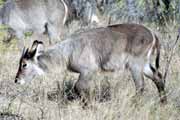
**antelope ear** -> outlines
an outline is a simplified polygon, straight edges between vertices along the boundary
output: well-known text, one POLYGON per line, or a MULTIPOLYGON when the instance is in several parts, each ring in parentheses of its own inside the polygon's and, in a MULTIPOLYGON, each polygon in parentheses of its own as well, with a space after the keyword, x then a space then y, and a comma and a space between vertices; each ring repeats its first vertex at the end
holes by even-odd
POLYGON ((36 40, 35 40, 32 45, 31 50, 30 48, 30 53, 32 57, 37 57, 43 53, 44 49, 43 42, 36 40))
POLYGON ((35 50, 36 49, 38 44, 40 41, 36 40, 35 39, 32 45, 30 50, 31 52, 35 50))
POLYGON ((35 50, 36 50, 35 56, 37 57, 43 53, 44 51, 44 47, 43 42, 39 41, 35 50))

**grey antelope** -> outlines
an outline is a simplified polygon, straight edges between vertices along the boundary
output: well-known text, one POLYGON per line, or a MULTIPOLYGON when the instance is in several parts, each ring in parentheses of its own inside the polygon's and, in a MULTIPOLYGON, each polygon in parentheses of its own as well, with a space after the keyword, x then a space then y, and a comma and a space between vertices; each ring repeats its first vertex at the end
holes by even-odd
POLYGON ((89 82, 92 74, 98 70, 107 71, 116 71, 122 68, 129 69, 132 75, 135 85, 137 93, 142 93, 144 89, 144 76, 150 78, 155 84, 158 90, 161 102, 166 102, 165 87, 163 79, 161 74, 158 70, 159 66, 160 52, 160 46, 159 41, 156 35, 142 25, 134 24, 119 24, 106 27, 96 28, 72 35, 65 40, 61 42, 46 50, 47 51, 43 50, 43 43, 36 40, 33 44, 30 50, 28 49, 24 50, 20 59, 19 68, 15 79, 15 83, 23 84, 27 81, 33 79, 37 75, 41 75, 45 73, 50 69, 53 69, 47 64, 51 64, 58 61, 65 60, 67 64, 66 65, 69 70, 79 73, 79 78, 76 83, 75 88, 81 95, 85 93, 85 91, 89 90, 90 88, 89 82), (154 68, 151 61, 153 53, 155 54, 155 66, 154 68))
POLYGON ((50 43, 53 40, 57 40, 61 39, 58 37, 62 36, 65 25, 68 20, 69 8, 65 2, 64 0, 7 0, 0 8, 0 24, 3 25, 7 25, 9 29, 9 34, 17 37, 19 41, 19 44, 22 45, 24 38, 25 40, 25 34, 23 33, 29 32, 33 32, 33 36, 36 38, 41 38, 44 33, 48 34, 49 39, 50 43))
POLYGON ((84 23, 98 22, 97 11, 95 6, 91 2, 93 1, 71 0, 6 0, 6 1, 0 8, 0 25, 4 25, 8 26, 8 35, 4 41, 10 41, 11 38, 16 36, 18 39, 20 45, 26 37, 25 33, 30 32, 32 32, 33 38, 37 38, 42 39, 42 35, 45 33, 47 34, 50 41, 55 40, 60 40, 64 34, 67 26, 72 21, 76 19, 81 21, 84 23))

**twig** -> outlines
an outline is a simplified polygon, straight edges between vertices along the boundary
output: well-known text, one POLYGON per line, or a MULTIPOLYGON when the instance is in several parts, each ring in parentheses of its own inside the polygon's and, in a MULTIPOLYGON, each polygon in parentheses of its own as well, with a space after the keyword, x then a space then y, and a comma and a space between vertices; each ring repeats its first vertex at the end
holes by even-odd
POLYGON ((59 81, 57 81, 57 85, 58 93, 58 102, 57 103, 58 107, 59 117, 61 120, 61 115, 62 117, 61 112, 60 107, 61 109, 60 100, 60 85, 59 81))
POLYGON ((165 67, 164 78, 163 77, 164 81, 164 85, 165 84, 168 72, 169 72, 169 68, 171 63, 172 57, 173 59, 174 52, 176 48, 176 45, 178 41, 180 36, 179 37, 180 33, 180 27, 178 30, 178 34, 175 42, 174 45, 173 45, 171 50, 170 53, 169 57, 167 57, 167 62, 165 67))

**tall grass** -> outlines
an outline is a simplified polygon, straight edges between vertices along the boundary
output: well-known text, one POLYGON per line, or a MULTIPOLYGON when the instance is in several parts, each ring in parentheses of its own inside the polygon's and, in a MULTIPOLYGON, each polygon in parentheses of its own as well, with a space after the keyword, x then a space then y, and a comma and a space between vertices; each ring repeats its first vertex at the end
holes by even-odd
MULTIPOLYGON (((180 70, 180 60, 179 47, 178 45, 173 58, 172 59, 166 83, 166 87, 168 102, 165 106, 159 103, 159 97, 155 86, 152 81, 146 78, 145 81, 145 93, 141 96, 136 96, 134 84, 130 74, 128 71, 122 71, 114 73, 98 73, 93 76, 94 82, 95 83, 92 87, 91 99, 87 108, 83 110, 81 101, 79 99, 73 100, 68 100, 68 97, 72 97, 73 93, 71 89, 78 78, 78 74, 67 71, 63 68, 55 67, 55 70, 42 77, 37 77, 32 81, 23 86, 17 85, 14 82, 14 78, 18 68, 20 53, 17 48, 17 44, 16 40, 12 40, 10 44, 5 44, 1 41, 6 33, 0 32, 0 103, 0 120, 10 116, 13 119, 38 120, 60 120, 58 119, 67 120, 176 120, 180 119, 180 70)), ((166 24, 166 28, 162 30, 155 24, 144 23, 144 25, 150 27, 158 36, 162 44, 161 51, 161 70, 163 73, 166 63, 166 57, 170 54, 170 49, 177 36, 177 23, 173 20, 171 23, 166 24)), ((80 29, 77 23, 72 23, 68 33, 72 33, 78 29, 80 29)), ((117 20, 110 24, 125 22, 122 20, 117 20)), ((104 27, 107 22, 103 19, 104 27)), ((88 26, 86 29, 93 26, 88 26)))
MULTIPOLYGON (((93 119, 102 120, 178 120, 180 117, 180 78, 179 74, 180 70, 180 65, 179 61, 180 57, 177 48, 173 59, 171 62, 170 70, 168 76, 166 84, 166 89, 167 93, 168 101, 167 105, 162 105, 159 103, 159 99, 157 91, 155 86, 152 81, 146 78, 145 81, 145 93, 141 96, 135 96, 135 88, 130 73, 127 71, 122 71, 115 73, 106 73, 108 74, 99 73, 93 76, 96 84, 94 86, 95 92, 92 93, 92 96, 99 96, 101 90, 107 90, 109 93, 109 98, 102 102, 98 99, 92 97, 88 107, 85 109, 82 108, 82 104, 79 100, 69 101, 66 95, 70 90, 70 89, 76 81, 79 75, 74 73, 73 74, 60 68, 56 68, 56 72, 52 72, 43 77, 38 77, 31 82, 26 84, 25 86, 15 85, 14 83, 14 79, 18 66, 18 61, 20 54, 16 48, 11 46, 5 47, 6 49, 4 53, 0 55, 0 113, 8 113, 10 117, 13 115, 17 115, 27 120, 37 120, 41 119, 46 120, 55 120, 59 119, 68 120, 95 120, 93 119), (103 89, 103 85, 105 85, 108 89, 103 89), (72 82, 72 85, 68 84, 72 82)), ((171 46, 175 39, 177 34, 177 31, 173 25, 170 27, 168 27, 166 34, 157 31, 159 37, 162 44, 161 55, 161 71, 163 71, 166 63, 166 56, 169 52, 167 49, 167 45, 171 46)), ((150 27, 155 31, 157 29, 154 27, 150 27)), ((1 47, 1 52, 5 49, 1 47)), ((0 114, 0 120, 3 114, 0 114)), ((0 46, 4 46, 2 42, 0 46)))

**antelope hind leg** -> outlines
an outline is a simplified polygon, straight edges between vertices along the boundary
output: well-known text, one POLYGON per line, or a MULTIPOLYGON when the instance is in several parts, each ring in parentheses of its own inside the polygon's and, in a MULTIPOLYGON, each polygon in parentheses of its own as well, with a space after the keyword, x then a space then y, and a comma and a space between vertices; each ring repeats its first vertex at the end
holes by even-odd
POLYGON ((160 102, 163 103, 167 103, 167 99, 165 91, 165 87, 162 77, 161 73, 157 70, 150 64, 146 64, 144 67, 144 75, 152 80, 156 86, 158 90, 160 98, 160 102))
POLYGON ((130 70, 132 75, 132 77, 134 81, 136 89, 136 94, 140 94, 141 95, 143 93, 144 89, 144 79, 142 71, 142 67, 140 65, 136 64, 130 66, 130 70))

